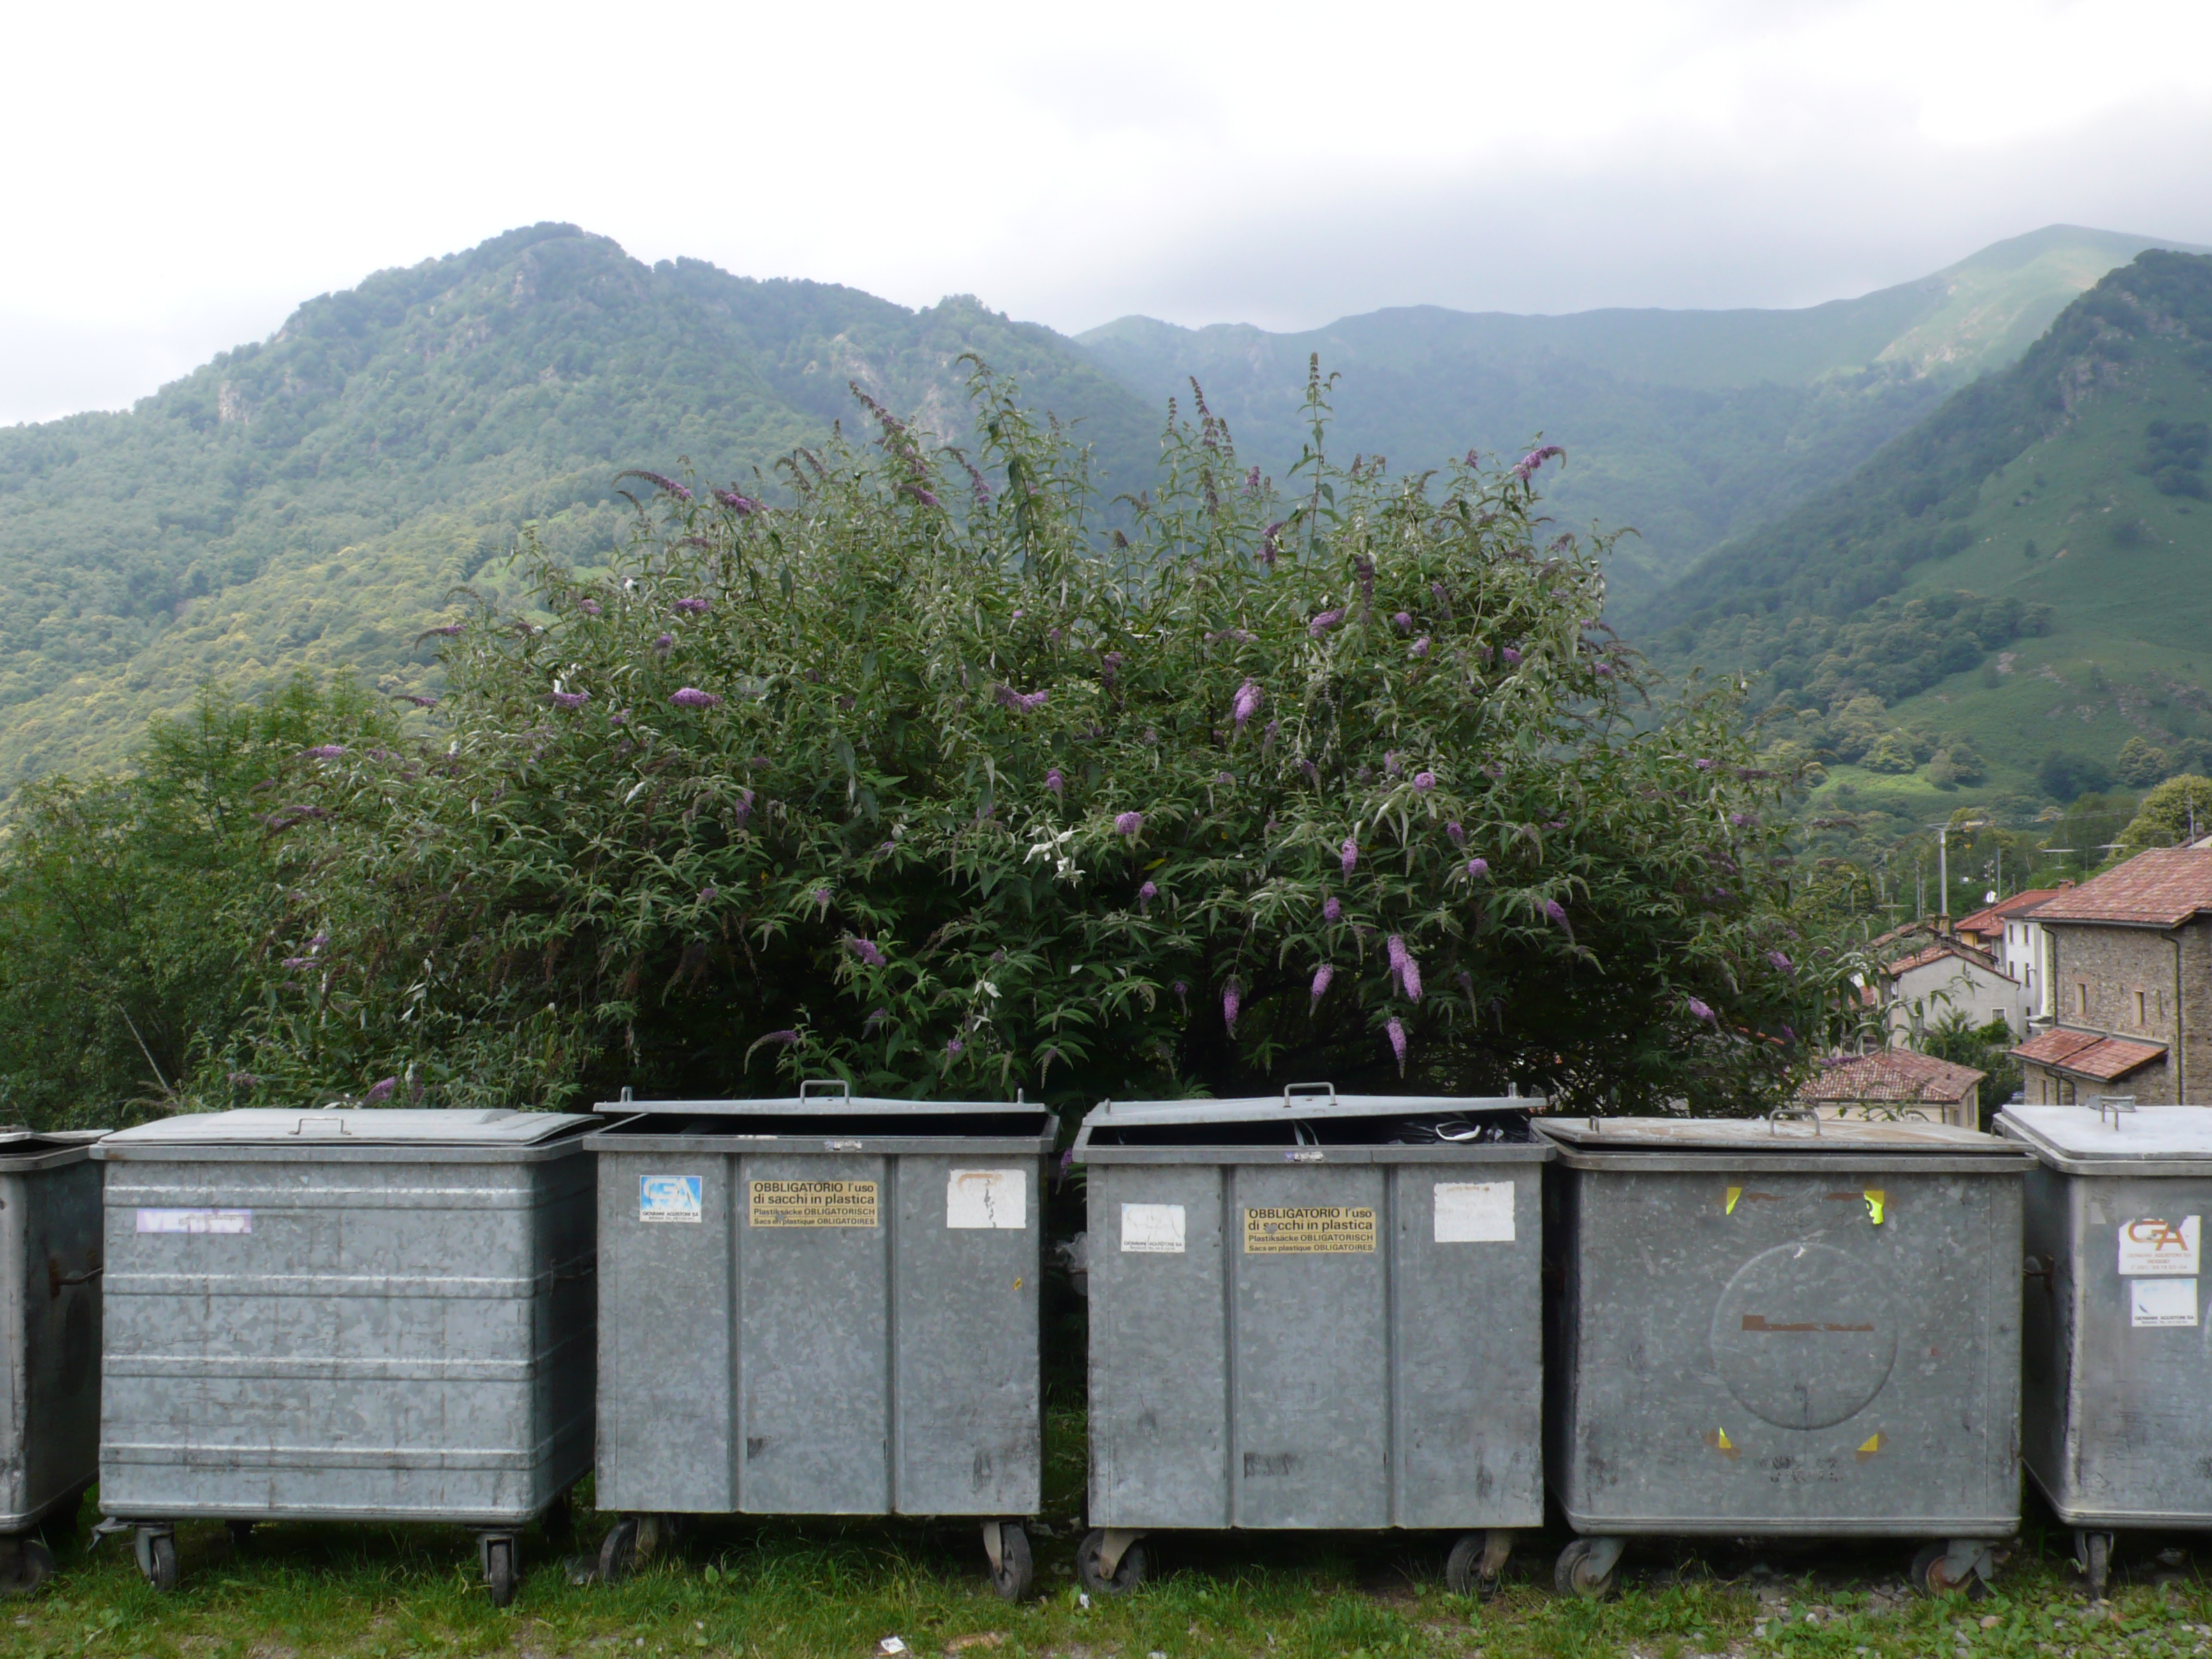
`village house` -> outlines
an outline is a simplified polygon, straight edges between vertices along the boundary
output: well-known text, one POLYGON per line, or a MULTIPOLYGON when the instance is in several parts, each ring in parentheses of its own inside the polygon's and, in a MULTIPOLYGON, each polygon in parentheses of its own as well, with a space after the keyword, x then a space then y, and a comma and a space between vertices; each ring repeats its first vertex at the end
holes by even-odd
POLYGON ((1797 1090, 1795 1101, 1824 1118, 1894 1120, 1943 1123, 1966 1128, 1980 1128, 1979 1086, 1987 1076, 1984 1072, 1905 1049, 1892 1048, 1823 1061, 1823 1071, 1797 1090))
POLYGON ((2126 1095, 2146 1105, 2185 1103, 2212 1088, 2212 849, 2182 847, 2148 850, 2116 868, 2045 901, 2032 913, 2048 940, 2048 979, 2056 1023, 2012 1051, 2023 1061, 2025 1097, 2029 1103, 2087 1103, 2101 1095, 2126 1095))
POLYGON ((1884 962, 1880 991, 1890 1043, 1903 1046, 1918 1039, 1921 1033, 1959 1013, 1977 1027, 2001 1019, 2016 1034, 2026 1033, 2027 1006, 2023 984, 2002 969, 1995 958, 1960 939, 1938 936, 1898 958, 1884 962))
POLYGON ((2049 1023, 2056 1013, 2046 968, 2047 939, 2034 914, 2041 905, 2075 886, 2069 879, 2053 887, 2025 890, 1959 921, 1954 930, 1959 936, 1989 953, 2006 973, 2021 984, 2027 1016, 2033 1021, 2049 1023))

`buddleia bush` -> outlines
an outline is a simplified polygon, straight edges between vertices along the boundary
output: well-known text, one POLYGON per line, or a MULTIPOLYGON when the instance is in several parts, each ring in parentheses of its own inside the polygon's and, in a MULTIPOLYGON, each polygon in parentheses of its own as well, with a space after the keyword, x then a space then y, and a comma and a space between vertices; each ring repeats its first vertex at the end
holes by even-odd
POLYGON ((477 605, 450 631, 437 737, 412 753, 338 753, 284 838, 279 889, 290 935, 270 946, 272 997, 220 1062, 266 1090, 315 1086, 397 1100, 560 1103, 631 1083, 642 1093, 773 1093, 811 1076, 902 1096, 1231 1091, 1326 1079, 1348 1088, 1538 1089, 1620 1109, 1684 1094, 1723 1109, 1771 1096, 1823 1014, 1830 980, 1794 962, 1778 805, 1790 784, 1756 768, 1727 697, 1652 709, 1635 658, 1603 623, 1602 550, 1543 520, 1537 483, 1557 450, 1411 476, 1324 458, 1326 386, 1316 377, 1306 456, 1281 487, 1244 464, 1203 401, 1168 424, 1155 488, 1113 507, 1097 501, 1069 435, 1024 417, 1006 384, 977 368, 973 442, 952 448, 870 405, 871 441, 797 453, 769 483, 720 489, 639 474, 635 541, 610 568, 578 572, 525 546, 533 601, 526 615, 477 605))

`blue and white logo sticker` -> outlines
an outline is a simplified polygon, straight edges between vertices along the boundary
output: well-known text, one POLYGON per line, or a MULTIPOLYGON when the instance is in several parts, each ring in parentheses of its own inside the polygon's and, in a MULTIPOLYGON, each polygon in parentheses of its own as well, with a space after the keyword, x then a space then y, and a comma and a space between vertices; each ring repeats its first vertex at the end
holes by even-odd
POLYGON ((702 1219, 702 1177, 696 1176, 649 1175, 640 1176, 640 1221, 647 1223, 701 1223, 702 1219))

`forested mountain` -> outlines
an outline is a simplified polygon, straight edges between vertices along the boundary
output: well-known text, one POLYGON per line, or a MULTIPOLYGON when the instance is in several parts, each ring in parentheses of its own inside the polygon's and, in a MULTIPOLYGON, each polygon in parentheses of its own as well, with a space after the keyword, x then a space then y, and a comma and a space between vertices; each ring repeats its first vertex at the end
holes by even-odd
POLYGON ((388 693, 421 692, 431 653, 416 644, 457 581, 498 581, 521 523, 538 520, 554 546, 585 562, 612 548, 628 505, 613 492, 623 468, 694 469, 702 481, 743 479, 855 410, 848 381, 950 436, 968 431, 962 353, 975 351, 1019 380, 1030 401, 1079 424, 1110 479, 1148 477, 1159 417, 1048 330, 1012 322, 963 297, 917 313, 849 289, 811 283, 749 281, 689 259, 648 267, 574 227, 541 224, 307 302, 270 342, 231 351, 131 410, 0 430, 0 788, 32 774, 116 759, 155 712, 179 710, 209 677, 248 685, 289 666, 354 670, 388 693))
POLYGON ((948 438, 967 431, 963 353, 977 352, 1091 444, 1108 492, 1148 484, 1166 403, 1197 375, 1250 460, 1281 475, 1298 450, 1297 407, 1310 352, 1340 371, 1332 453, 1382 453, 1402 471, 1477 447, 1508 448, 1539 430, 1570 448, 1566 471, 1546 475, 1555 517, 1637 526, 1613 564, 1616 594, 1648 588, 1711 545, 1818 493, 1936 404, 1958 379, 2008 359, 2074 294, 2143 240, 2059 228, 2000 245, 1923 283, 1796 312, 1601 312, 1555 318, 1387 311, 1294 337, 1238 327, 1186 331, 1129 319, 1073 342, 957 296, 919 313, 833 284, 744 279, 693 260, 647 265, 572 226, 539 225, 308 301, 268 342, 236 349, 128 410, 0 431, 0 793, 26 776, 118 761, 152 714, 179 711, 208 679, 249 688, 295 668, 354 674, 392 696, 434 690, 423 629, 446 617, 455 583, 499 586, 520 526, 533 520, 556 552, 587 564, 611 550, 627 520, 616 475, 635 466, 719 482, 750 477, 854 410, 848 382, 948 438))
POLYGON ((1098 362, 1154 402, 1197 378, 1248 453, 1278 469, 1299 452, 1299 404, 1310 353, 1340 373, 1335 442, 1347 452, 1382 453, 1400 468, 1429 466, 1471 443, 1492 451, 1522 445, 1538 433, 1568 447, 1567 468, 1547 486, 1553 513, 1563 521, 1633 526, 1611 567, 1616 593, 1649 592, 1725 539, 1746 532, 1844 477, 1880 444, 1930 413, 1949 389, 2018 356, 2071 299, 2154 240, 2054 226, 1997 244, 1932 276, 1855 299, 1795 310, 1602 310, 1549 318, 1407 307, 1349 318, 1308 333, 1276 334, 1237 324, 1192 330, 1132 316, 1077 337, 1098 362))
POLYGON ((1848 797, 1870 788, 1907 808, 1953 786, 1975 786, 2029 806, 2112 781, 2136 787, 2212 757, 2212 257, 2153 250, 2108 275, 2070 306, 2015 364, 1965 387, 1833 489, 1717 552, 1633 620, 1662 661, 1755 674, 1754 701, 1792 714, 1775 727, 1842 758, 1835 786, 1848 797))

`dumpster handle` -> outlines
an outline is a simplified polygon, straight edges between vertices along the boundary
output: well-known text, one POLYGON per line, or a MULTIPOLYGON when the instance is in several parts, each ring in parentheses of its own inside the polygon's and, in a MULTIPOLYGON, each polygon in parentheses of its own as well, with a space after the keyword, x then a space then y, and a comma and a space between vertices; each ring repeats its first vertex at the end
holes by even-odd
POLYGON ((799 1097, 803 1100, 809 1097, 810 1091, 818 1089, 826 1091, 835 1088, 842 1097, 850 1098, 850 1081, 840 1079, 811 1079, 801 1082, 799 1097))
POLYGON ((1282 1103, 1286 1109, 1293 1106, 1292 1096, 1302 1091, 1310 1097, 1315 1097, 1316 1091, 1326 1091, 1326 1097, 1330 1103, 1334 1103, 1337 1092, 1333 1083, 1317 1082, 1314 1083, 1297 1083, 1287 1085, 1284 1088, 1282 1103))
POLYGON ((2030 1255, 2026 1258, 2022 1267, 2023 1278, 2040 1278, 2044 1282, 2044 1289, 2047 1293, 2054 1290, 2056 1258, 2049 1255, 2030 1255))
POLYGON ((64 1289, 84 1285, 104 1275, 104 1266, 94 1266, 80 1273, 65 1274, 61 1272, 58 1261, 49 1257, 50 1296, 58 1297, 64 1289))
POLYGON ((1782 1108, 1771 1112, 1765 1117, 1771 1133, 1778 1133, 1778 1125, 1784 1121, 1809 1121, 1817 1137, 1820 1133, 1820 1120, 1816 1108, 1782 1108))

